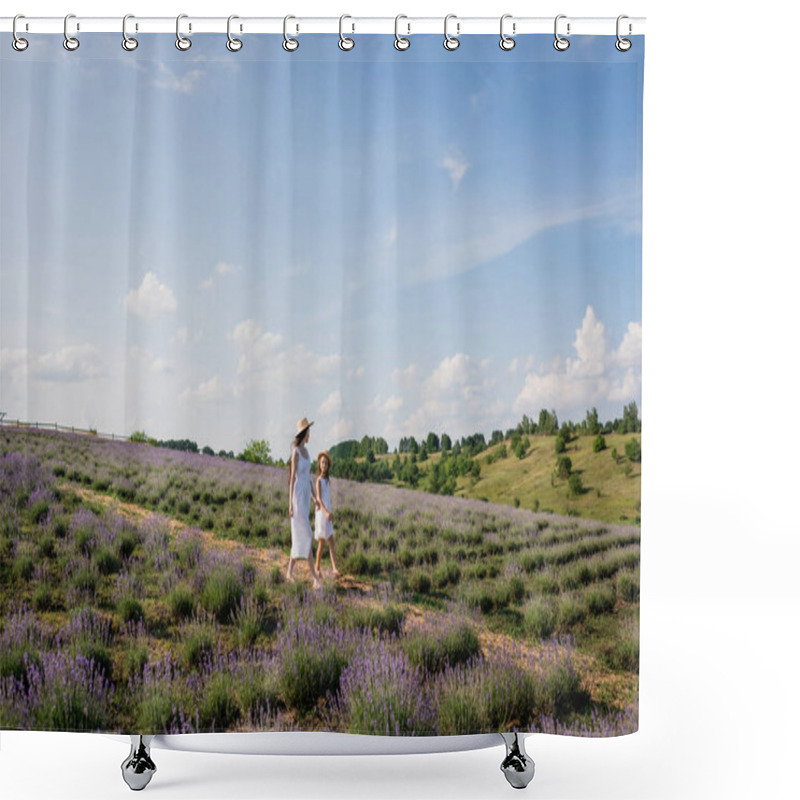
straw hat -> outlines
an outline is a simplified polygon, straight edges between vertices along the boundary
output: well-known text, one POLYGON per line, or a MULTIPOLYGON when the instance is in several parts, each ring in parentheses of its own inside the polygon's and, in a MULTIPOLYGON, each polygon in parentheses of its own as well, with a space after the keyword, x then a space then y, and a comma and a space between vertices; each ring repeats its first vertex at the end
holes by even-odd
POLYGON ((329 467, 329 469, 332 464, 332 460, 330 455, 327 450, 323 450, 318 454, 317 459, 318 464, 320 460, 323 457, 327 458, 329 467))
POLYGON ((315 422, 309 422, 306 417, 304 417, 297 422, 296 430, 296 434, 299 434, 305 430, 311 427, 315 422))

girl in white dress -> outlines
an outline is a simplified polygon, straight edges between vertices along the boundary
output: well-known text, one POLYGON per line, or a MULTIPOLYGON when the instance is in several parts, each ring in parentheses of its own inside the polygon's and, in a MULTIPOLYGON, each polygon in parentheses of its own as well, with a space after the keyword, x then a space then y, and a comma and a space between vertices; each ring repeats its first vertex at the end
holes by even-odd
POLYGON ((317 458, 319 472, 316 483, 316 492, 317 496, 315 520, 314 538, 318 540, 318 545, 316 557, 316 568, 318 575, 321 575, 321 559, 325 543, 327 542, 330 553, 334 577, 339 577, 341 573, 336 569, 334 549, 334 531, 332 521, 332 509, 330 499, 329 471, 331 462, 330 454, 326 451, 322 451, 317 458))
POLYGON ((310 440, 310 428, 313 422, 309 423, 306 417, 298 422, 290 464, 289 490, 290 500, 289 512, 291 523, 292 548, 287 571, 287 580, 291 581, 295 560, 306 559, 312 576, 314 588, 320 588, 321 584, 312 557, 312 533, 309 517, 309 511, 312 495, 316 504, 317 498, 312 486, 310 471, 310 457, 305 445, 310 440))

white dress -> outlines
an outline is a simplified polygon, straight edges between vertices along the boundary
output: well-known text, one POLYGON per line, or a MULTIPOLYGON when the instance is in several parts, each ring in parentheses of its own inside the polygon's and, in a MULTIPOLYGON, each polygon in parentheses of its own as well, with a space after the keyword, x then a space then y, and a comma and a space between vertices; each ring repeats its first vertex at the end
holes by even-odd
POLYGON ((310 460, 309 455, 304 456, 301 450, 297 448, 298 458, 296 470, 296 477, 292 502, 293 514, 291 518, 291 536, 292 540, 291 559, 305 559, 310 556, 312 545, 312 532, 309 517, 309 511, 311 499, 310 460))
MULTIPOLYGON (((332 521, 328 519, 325 513, 322 509, 316 509, 315 520, 314 538, 318 540, 331 538, 334 534, 332 521)), ((319 483, 320 487, 320 498, 324 506, 332 513, 330 501, 330 485, 328 479, 322 478, 319 483)))

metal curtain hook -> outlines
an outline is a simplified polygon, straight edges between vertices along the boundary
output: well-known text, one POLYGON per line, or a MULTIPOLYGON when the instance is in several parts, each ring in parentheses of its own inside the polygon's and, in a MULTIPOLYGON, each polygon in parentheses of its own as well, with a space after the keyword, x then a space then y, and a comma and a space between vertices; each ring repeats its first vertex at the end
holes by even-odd
POLYGON ((243 44, 242 40, 232 36, 231 31, 231 23, 233 19, 239 19, 238 15, 232 15, 228 17, 227 28, 227 40, 226 47, 232 52, 237 52, 242 48, 243 44))
POLYGON ((176 19, 176 43, 175 41, 176 48, 182 51, 188 50, 191 46, 192 42, 189 38, 182 36, 180 29, 180 23, 181 19, 188 18, 188 14, 179 14, 176 19))
POLYGON ((134 15, 130 14, 126 14, 123 18, 122 25, 122 35, 123 37, 121 45, 126 51, 134 51, 138 46, 138 39, 128 36, 126 27, 128 19, 134 18, 134 15))
MULTIPOLYGON (((562 52, 568 49, 571 44, 567 38, 560 36, 558 29, 558 24, 560 19, 566 19, 568 15, 560 14, 555 17, 554 28, 554 33, 555 37, 554 44, 555 49, 562 52)), ((570 34, 570 24, 568 21, 567 26, 567 34, 570 34)))
MULTIPOLYGON (((616 34, 617 40, 614 46, 621 52, 625 52, 631 49, 632 45, 631 40, 620 36, 620 22, 624 19, 629 19, 628 15, 621 15, 617 18, 616 25, 616 34)), ((632 27, 629 23, 629 35, 632 29, 632 27)))
POLYGON ((12 45, 15 50, 21 52, 27 49, 29 42, 24 38, 18 36, 17 31, 17 19, 25 18, 24 15, 19 14, 14 16, 12 24, 12 35, 13 33, 12 45))
MULTIPOLYGON (((407 19, 407 15, 398 15, 395 19, 395 39, 394 46, 399 51, 407 50, 410 46, 410 40, 411 39, 399 36, 399 20, 402 18, 407 19)), ((410 34, 410 23, 407 22, 408 34, 410 34)))
MULTIPOLYGON (((514 48, 516 43, 515 39, 511 36, 507 36, 504 32, 504 21, 508 18, 512 18, 512 14, 503 14, 500 20, 500 40, 499 45, 504 51, 508 51, 514 48)), ((512 30, 515 34, 515 22, 512 26, 512 30)))
MULTIPOLYGON (((343 31, 343 23, 345 19, 352 19, 351 15, 345 14, 340 17, 339 24, 339 47, 344 51, 348 51, 353 49, 355 43, 353 39, 344 36, 343 31)), ((354 23, 353 25, 353 31, 354 29, 354 23)))
POLYGON ((64 39, 63 44, 64 48, 70 51, 76 50, 79 46, 80 42, 76 37, 69 36, 68 31, 68 20, 77 16, 74 14, 66 14, 64 21, 64 39))
POLYGON ((297 19, 292 15, 288 15, 284 18, 283 31, 284 40, 282 44, 283 48, 288 52, 292 52, 298 49, 299 45, 299 40, 288 36, 287 29, 288 20, 293 19, 297 19))
MULTIPOLYGON (((452 18, 457 18, 457 15, 453 14, 449 14, 445 17, 444 24, 444 46, 446 50, 453 51, 459 47, 460 43, 457 37, 450 36, 448 32, 448 21, 452 18)), ((457 23, 457 35, 460 28, 460 23, 457 23)))

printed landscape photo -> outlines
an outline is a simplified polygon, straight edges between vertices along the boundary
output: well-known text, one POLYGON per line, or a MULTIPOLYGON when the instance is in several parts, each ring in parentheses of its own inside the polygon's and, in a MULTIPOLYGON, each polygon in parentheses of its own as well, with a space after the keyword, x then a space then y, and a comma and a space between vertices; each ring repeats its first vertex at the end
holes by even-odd
MULTIPOLYGON (((601 66, 546 74, 547 62, 520 63, 510 72, 499 47, 484 61, 358 62, 358 71, 298 55, 289 91, 270 60, 232 60, 212 71, 198 49, 174 56, 174 36, 161 59, 124 50, 112 40, 65 153, 43 134, 49 121, 4 62, 4 100, 18 110, 2 127, 0 190, 24 187, 28 197, 4 222, 0 260, 0 728, 137 733, 294 730, 425 736, 526 730, 582 736, 626 735, 638 728, 639 590, 642 464, 640 102, 608 104, 601 66), (138 128, 133 136, 126 98, 136 96, 138 128), (590 148, 599 166, 587 176, 580 154, 590 148), (333 99, 359 95, 358 110, 333 99), (220 142, 237 143, 219 159, 220 142)), ((92 70, 92 58, 36 67, 63 70, 64 97, 92 70)), ((638 98, 637 72, 615 85, 638 98)))

